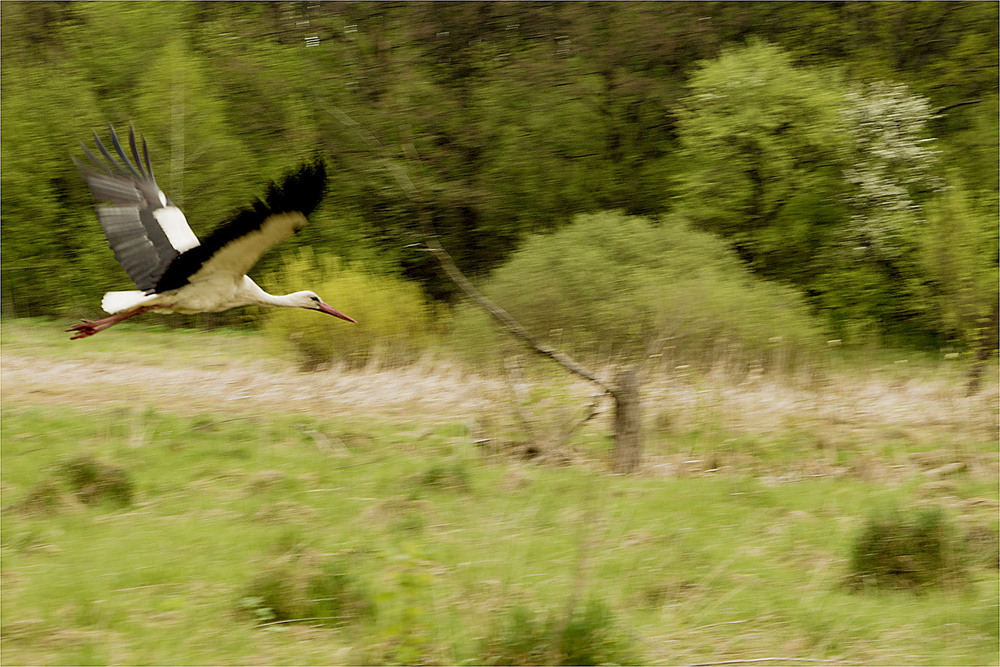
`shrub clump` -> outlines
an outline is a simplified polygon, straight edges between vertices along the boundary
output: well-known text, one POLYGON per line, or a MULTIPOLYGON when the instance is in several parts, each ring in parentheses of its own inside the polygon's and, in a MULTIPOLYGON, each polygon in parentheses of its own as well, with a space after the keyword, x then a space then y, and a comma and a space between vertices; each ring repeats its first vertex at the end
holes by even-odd
MULTIPOLYGON (((579 358, 597 362, 623 358, 639 359, 655 353, 676 364, 714 365, 723 357, 772 365, 791 363, 821 339, 819 326, 810 314, 802 295, 794 289, 755 277, 724 241, 708 233, 692 229, 683 220, 668 218, 653 220, 611 212, 577 216, 572 224, 552 234, 530 237, 508 263, 498 269, 483 286, 484 293, 506 309, 533 334, 579 358)), ((488 361, 501 347, 490 318, 468 304, 458 310, 453 324, 457 341, 475 360, 488 361)))
POLYGON ((544 619, 522 606, 515 606, 508 609, 506 617, 483 642, 482 663, 490 665, 533 665, 546 664, 569 665, 637 664, 638 659, 631 642, 617 629, 614 615, 607 605, 598 600, 591 600, 584 606, 575 608, 567 620, 565 612, 550 612, 544 619))
POLYGON ((994 528, 983 524, 973 524, 966 529, 965 542, 969 552, 971 560, 978 566, 994 570, 1000 568, 1000 536, 994 528))
POLYGON ((471 476, 467 466, 464 461, 455 460, 451 461, 439 461, 434 463, 416 477, 419 486, 432 489, 460 492, 467 492, 471 490, 471 476))
POLYGON ((961 556, 960 540, 954 527, 940 507, 929 507, 907 512, 898 509, 873 515, 867 521, 855 540, 852 551, 848 581, 853 588, 898 589, 915 589, 960 583, 964 578, 965 569, 961 556))
POLYGON ((280 274, 267 282, 275 291, 290 292, 308 285, 329 303, 356 320, 356 325, 300 309, 268 314, 264 321, 264 331, 270 338, 294 349, 304 370, 316 370, 337 361, 356 368, 372 362, 389 366, 410 363, 437 338, 438 328, 434 310, 425 300, 418 286, 396 276, 369 271, 359 263, 343 265, 337 257, 314 258, 310 248, 303 248, 285 262, 280 274))
POLYGON ((25 515, 52 515, 57 513, 64 505, 63 490, 56 481, 48 479, 40 482, 30 489, 26 496, 13 507, 25 515))
POLYGON ((365 586, 351 573, 348 563, 336 558, 322 558, 312 552, 283 555, 267 564, 245 589, 239 604, 240 609, 259 623, 280 621, 301 620, 317 625, 338 626, 375 613, 374 599, 365 586))
POLYGON ((59 474, 80 501, 90 505, 107 502, 123 507, 132 504, 134 492, 134 485, 125 469, 119 466, 98 460, 88 455, 82 455, 64 462, 57 467, 59 474))

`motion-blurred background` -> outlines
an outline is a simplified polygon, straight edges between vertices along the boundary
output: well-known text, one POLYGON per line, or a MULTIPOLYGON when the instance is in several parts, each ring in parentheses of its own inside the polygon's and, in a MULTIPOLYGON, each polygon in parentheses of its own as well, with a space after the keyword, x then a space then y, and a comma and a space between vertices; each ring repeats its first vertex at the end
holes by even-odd
POLYGON ((997 338, 998 274, 998 6, 996 2, 454 3, 0 2, 1 407, 0 646, 6 664, 923 664, 996 664, 1000 656, 997 338), (84 341, 68 341, 67 323, 97 316, 102 292, 131 287, 102 235, 88 190, 70 158, 112 123, 123 137, 131 122, 147 140, 157 180, 201 236, 302 161, 324 156, 331 176, 327 197, 302 233, 265 256, 250 275, 271 292, 313 289, 358 325, 304 311, 248 309, 195 317, 147 314, 84 341), (637 377, 637 391, 608 396, 510 338, 448 280, 427 248, 427 220, 464 273, 540 340, 566 352, 606 380, 637 377), (616 465, 623 441, 635 444, 628 468, 616 465))
MULTIPOLYGON (((307 231, 266 258, 253 275, 272 286, 294 272, 344 290, 365 281, 366 295, 358 305, 324 295, 367 324, 360 338, 380 337, 380 304, 418 336, 457 301, 457 289, 415 244, 423 239, 416 208, 423 205, 459 266, 538 332, 559 330, 562 343, 607 355, 655 353, 657 339, 731 341, 753 348, 779 336, 797 345, 810 338, 962 350, 974 348, 997 300, 997 6, 993 3, 457 3, 7 3, 3 3, 2 312, 9 316, 95 316, 101 292, 128 287, 97 226, 86 187, 69 158, 93 131, 133 123, 148 141, 159 184, 185 211, 196 233, 204 234, 285 171, 318 152, 332 162, 329 196, 307 231), (416 186, 417 199, 400 186, 401 173, 416 186), (308 258, 295 245, 313 246, 308 258)), ((239 314, 199 319, 203 324, 240 323, 239 314)))

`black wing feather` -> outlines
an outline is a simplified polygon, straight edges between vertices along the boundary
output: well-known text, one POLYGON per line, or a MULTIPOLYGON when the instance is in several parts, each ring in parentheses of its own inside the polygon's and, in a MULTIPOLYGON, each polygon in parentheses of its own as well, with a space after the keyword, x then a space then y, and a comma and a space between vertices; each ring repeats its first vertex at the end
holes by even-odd
POLYGON ((266 220, 273 215, 290 212, 299 212, 306 216, 312 213, 319 204, 324 194, 326 183, 326 167, 322 160, 318 159, 312 163, 303 164, 299 169, 285 177, 280 184, 272 183, 267 188, 264 200, 257 199, 249 206, 235 212, 230 219, 218 227, 196 247, 181 254, 169 265, 155 286, 155 292, 161 292, 178 288, 188 283, 190 278, 221 249, 231 242, 260 229, 266 220))
MULTIPOLYGON (((110 174, 114 173, 107 167, 107 165, 102 162, 81 142, 80 145, 86 157, 92 162, 94 166, 110 174)), ((79 164, 74 157, 74 160, 77 164, 78 168, 82 170, 84 167, 79 164)))
POLYGON ((138 153, 135 135, 134 126, 130 124, 129 139, 129 144, 132 154, 141 177, 147 179, 151 179, 151 176, 144 172, 143 165, 138 153))
POLYGON ((93 136, 98 149, 112 169, 112 173, 117 172, 123 176, 129 177, 129 174, 122 165, 118 163, 104 145, 95 131, 94 130, 93 136))
POLYGON ((121 146, 113 126, 110 126, 110 132, 113 146, 115 149, 118 155, 133 177, 140 180, 144 179, 144 175, 137 170, 128 157, 121 146))
POLYGON ((142 140, 143 154, 145 162, 146 170, 150 181, 153 181, 155 184, 155 179, 152 168, 149 156, 147 144, 144 138, 142 140))
MULTIPOLYGON (((116 258, 139 289, 146 291, 152 290, 167 267, 180 253, 172 244, 155 216, 156 211, 164 207, 162 195, 150 172, 148 176, 134 166, 125 154, 112 127, 111 136, 115 150, 128 166, 127 169, 116 161, 95 132, 94 136, 97 149, 106 160, 102 161, 83 145, 84 154, 100 172, 74 158, 74 162, 88 184, 97 203, 96 209, 98 218, 116 258)), ((130 136, 134 157, 139 161, 135 153, 134 138, 130 136)), ((146 160, 148 165, 148 152, 143 141, 146 160)))

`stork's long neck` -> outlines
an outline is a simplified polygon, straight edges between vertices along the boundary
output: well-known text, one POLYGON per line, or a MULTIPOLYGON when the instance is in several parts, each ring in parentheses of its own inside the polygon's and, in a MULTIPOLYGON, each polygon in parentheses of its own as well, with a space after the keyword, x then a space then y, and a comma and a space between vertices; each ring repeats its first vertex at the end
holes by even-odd
POLYGON ((283 295, 273 295, 265 291, 256 284, 253 280, 245 275, 240 290, 248 305, 256 305, 270 307, 288 307, 293 305, 290 301, 293 294, 283 295))

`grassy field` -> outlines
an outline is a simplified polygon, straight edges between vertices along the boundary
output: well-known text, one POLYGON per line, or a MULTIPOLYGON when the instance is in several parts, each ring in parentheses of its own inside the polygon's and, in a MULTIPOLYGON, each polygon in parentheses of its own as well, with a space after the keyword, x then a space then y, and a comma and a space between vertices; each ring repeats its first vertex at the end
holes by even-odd
POLYGON ((123 326, 90 340, 69 342, 52 322, 3 322, 1 641, 6 664, 432 664, 622 663, 691 664, 775 658, 775 664, 998 664, 997 378, 977 398, 964 396, 959 365, 942 360, 900 358, 840 359, 807 378, 731 377, 652 368, 643 384, 647 455, 642 474, 624 478, 607 473, 608 425, 602 416, 562 443, 558 435, 578 417, 588 390, 545 372, 530 372, 514 386, 433 360, 405 369, 296 373, 294 361, 267 353, 253 334, 194 333, 123 326), (870 516, 939 507, 948 527, 951 575, 940 585, 898 589, 848 586, 854 544, 870 516), (559 452, 525 460, 526 446, 559 452))

